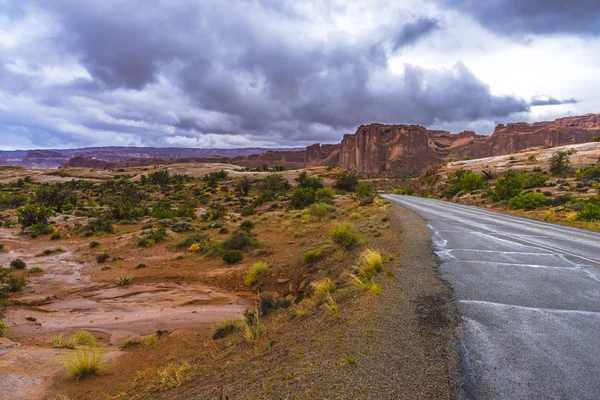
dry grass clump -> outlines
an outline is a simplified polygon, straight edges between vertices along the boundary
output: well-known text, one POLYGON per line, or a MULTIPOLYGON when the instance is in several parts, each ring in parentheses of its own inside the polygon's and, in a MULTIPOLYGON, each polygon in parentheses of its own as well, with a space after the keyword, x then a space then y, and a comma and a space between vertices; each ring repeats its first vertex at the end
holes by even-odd
POLYGON ((330 293, 327 293, 326 297, 327 301, 327 303, 325 307, 328 313, 334 317, 335 319, 339 319, 341 316, 340 308, 338 304, 335 301, 330 293))
POLYGON ((158 340, 158 336, 155 332, 155 334, 148 335, 141 338, 141 344, 146 345, 151 345, 155 344, 158 340))
POLYGON ((71 342, 76 345, 95 345, 96 343, 96 339, 93 334, 88 331, 83 330, 79 330, 75 332, 71 338, 71 342))
POLYGON ((250 268, 244 277, 244 282, 248 285, 253 285, 258 279, 264 275, 269 271, 270 267, 267 263, 263 262, 257 262, 250 268))
POLYGON ((383 293, 381 288, 373 281, 374 277, 383 269, 383 258, 379 252, 370 249, 366 249, 361 254, 359 261, 359 266, 355 274, 349 274, 350 277, 353 283, 363 289, 367 290, 376 295, 380 295, 383 293))
POLYGON ((149 376, 141 376, 137 378, 140 379, 147 378, 147 385, 144 391, 148 393, 153 393, 162 392, 179 387, 186 382, 188 373, 192 370, 192 366, 186 362, 176 363, 178 362, 172 362, 163 368, 155 368, 149 376))
POLYGON ((79 380, 98 373, 105 369, 104 356, 106 352, 103 348, 95 347, 87 347, 79 349, 72 353, 69 353, 63 360, 63 364, 66 370, 68 376, 74 379, 79 380))
POLYGON ((243 326, 244 328, 244 336, 248 344, 252 345, 256 343, 264 333, 264 328, 262 325, 258 311, 253 311, 247 310, 244 314, 243 326))
POLYGON ((133 276, 131 275, 121 275, 123 276, 119 276, 115 279, 115 283, 120 286, 125 286, 131 284, 133 280, 133 276))
POLYGON ((323 258, 324 254, 324 249, 320 247, 318 248, 312 249, 307 251, 303 253, 303 258, 305 262, 309 263, 313 263, 323 258))
POLYGON ((328 295, 337 289, 337 286, 335 282, 330 278, 325 278, 325 279, 318 281, 317 281, 312 284, 315 290, 315 294, 318 295, 328 295))
POLYGON ((40 265, 36 264, 35 264, 28 269, 28 273, 40 273, 44 272, 44 270, 40 265))

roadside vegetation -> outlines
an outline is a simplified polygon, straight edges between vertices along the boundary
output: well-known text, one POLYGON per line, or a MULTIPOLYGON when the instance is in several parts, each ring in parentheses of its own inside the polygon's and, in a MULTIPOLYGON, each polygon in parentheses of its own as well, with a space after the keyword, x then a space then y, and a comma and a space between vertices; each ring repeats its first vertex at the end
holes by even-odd
POLYGON ((490 207, 541 220, 594 230, 600 230, 600 161, 578 169, 572 167, 570 157, 575 154, 575 150, 560 150, 553 153, 545 165, 532 156, 526 160, 535 163, 535 167, 524 170, 509 169, 500 174, 487 170, 477 171, 456 169, 447 179, 442 179, 438 173, 440 167, 434 167, 422 175, 405 184, 397 193, 441 198, 462 203, 490 207))
MULTIPOLYGON (((385 294, 384 283, 391 275, 380 274, 386 262, 384 252, 398 251, 398 238, 387 215, 389 202, 377 198, 370 182, 334 167, 297 172, 280 169, 255 169, 259 174, 238 175, 222 170, 194 176, 149 166, 143 174, 128 174, 126 170, 118 176, 98 182, 74 180, 57 184, 41 184, 31 180, 4 184, 0 209, 3 227, 13 228, 23 239, 39 243, 52 239, 61 244, 45 245, 39 254, 40 264, 28 264, 16 258, 0 274, 4 286, 0 295, 0 305, 25 285, 25 278, 37 279, 50 271, 45 261, 67 256, 75 251, 70 242, 82 243, 78 258, 100 283, 121 293, 135 292, 146 284, 158 282, 162 285, 185 285, 192 282, 207 284, 232 293, 250 293, 257 301, 239 318, 217 324, 209 335, 180 350, 169 333, 124 338, 118 344, 126 355, 108 365, 105 360, 110 346, 86 331, 79 331, 52 338, 52 346, 66 353, 62 363, 69 377, 91 387, 99 382, 110 382, 115 369, 124 376, 115 387, 107 386, 112 394, 128 398, 147 398, 150 394, 172 391, 191 382, 197 382, 209 372, 202 365, 207 363, 226 376, 225 366, 230 365, 246 368, 246 361, 275 343, 295 352, 294 346, 308 346, 308 333, 319 331, 323 342, 331 340, 321 329, 345 330, 347 324, 354 326, 357 311, 375 307, 385 294), (165 357, 164 345, 176 349, 177 358, 165 357)), ((73 396, 81 389, 58 383, 57 393, 73 396)), ((264 396, 265 386, 251 388, 258 397, 264 396)), ((10 326, 1 325, 0 334, 10 332, 10 326)), ((335 351, 335 363, 340 363, 341 352, 335 351)), ((353 356, 348 356, 347 366, 357 362, 353 356)), ((343 354, 355 354, 350 347, 343 354)))

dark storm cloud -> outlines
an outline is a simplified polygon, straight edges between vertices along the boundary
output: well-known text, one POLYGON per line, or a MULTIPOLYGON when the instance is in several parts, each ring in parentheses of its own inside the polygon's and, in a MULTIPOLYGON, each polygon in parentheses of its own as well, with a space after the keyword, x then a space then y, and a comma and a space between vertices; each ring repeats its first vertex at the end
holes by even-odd
POLYGON ((438 19, 422 17, 405 25, 404 26, 396 37, 392 40, 392 50, 395 51, 406 46, 415 44, 421 38, 436 30, 440 27, 438 19))
MULTIPOLYGON (((335 141, 362 123, 385 122, 428 124, 502 117, 529 110, 527 102, 513 96, 497 96, 461 63, 446 69, 427 69, 406 65, 403 74, 392 73, 388 68, 386 50, 377 44, 390 39, 384 36, 350 39, 344 34, 319 35, 311 31, 310 19, 295 8, 271 0, 222 2, 218 1, 153 0, 77 1, 58 0, 50 2, 32 0, 7 13, 15 19, 35 9, 48 13, 60 27, 44 41, 35 40, 28 51, 38 53, 36 64, 50 63, 44 57, 73 58, 87 69, 92 79, 81 78, 48 87, 41 85, 29 74, 0 70, 10 76, 0 84, 0 92, 16 85, 32 98, 15 103, 9 120, 20 129, 31 125, 31 132, 48 131, 51 137, 30 132, 29 139, 39 147, 49 142, 67 145, 87 144, 102 139, 149 145, 190 143, 206 134, 218 141, 219 135, 232 143, 231 135, 237 135, 251 143, 267 143, 278 146, 320 141, 335 141)), ((392 41, 392 51, 413 45, 421 38, 440 27, 438 20, 422 17, 404 24, 392 41)), ((0 124, 10 117, 0 113, 0 124)), ((10 61, 0 56, 0 66, 10 61)))
POLYGON ((600 35, 600 1, 595 0, 486 0, 435 0, 444 5, 453 8, 471 15, 484 26, 495 31, 512 36, 523 33, 540 34, 552 34, 559 33, 600 35))
POLYGON ((529 104, 532 106, 549 106, 556 105, 571 104, 575 104, 578 102, 576 99, 572 98, 562 100, 552 97, 535 97, 529 104))

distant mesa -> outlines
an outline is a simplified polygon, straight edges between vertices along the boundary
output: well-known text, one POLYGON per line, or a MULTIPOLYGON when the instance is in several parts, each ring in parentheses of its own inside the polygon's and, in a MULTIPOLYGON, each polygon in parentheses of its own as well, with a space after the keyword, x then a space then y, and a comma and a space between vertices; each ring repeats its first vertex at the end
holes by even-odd
POLYGON ((580 116, 567 117, 545 122, 499 124, 491 135, 480 135, 472 131, 464 131, 456 134, 441 130, 430 130, 420 125, 394 125, 374 123, 360 126, 355 133, 345 135, 339 144, 313 144, 304 149, 269 149, 259 148, 237 149, 206 149, 107 147, 61 150, 0 151, 0 164, 19 165, 30 167, 50 167, 109 168, 190 162, 226 162, 247 167, 270 166, 282 166, 289 169, 317 166, 339 165, 349 171, 371 175, 397 176, 422 172, 428 167, 448 159, 479 158, 510 154, 534 147, 552 147, 589 142, 593 136, 600 137, 600 114, 589 114, 580 116))

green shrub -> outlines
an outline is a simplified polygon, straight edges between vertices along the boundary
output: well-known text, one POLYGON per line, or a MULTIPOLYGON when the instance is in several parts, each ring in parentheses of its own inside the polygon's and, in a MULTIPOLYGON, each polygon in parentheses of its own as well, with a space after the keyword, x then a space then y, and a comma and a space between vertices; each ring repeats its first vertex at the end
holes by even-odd
POLYGON ((10 267, 16 269, 25 269, 26 267, 26 263, 20 259, 18 258, 10 262, 10 267))
POLYGON ((343 172, 335 183, 335 187, 342 190, 354 192, 356 190, 359 181, 357 176, 353 174, 347 172, 343 172))
POLYGON ((457 170, 449 181, 450 187, 444 192, 444 196, 450 198, 461 192, 470 192, 483 189, 487 187, 487 182, 483 176, 473 171, 457 170))
POLYGON ((309 263, 313 263, 323 258, 324 254, 324 249, 322 248, 316 248, 307 251, 303 253, 303 258, 305 262, 309 263))
POLYGON ((323 188, 323 182, 321 178, 315 177, 311 178, 306 171, 304 171, 300 173, 298 178, 295 180, 299 182, 300 189, 301 188, 311 188, 315 190, 322 188, 323 188))
POLYGON ((95 241, 91 241, 89 245, 89 248, 95 248, 99 246, 100 244, 99 242, 95 241))
POLYGON ((360 237, 359 233, 353 230, 349 223, 345 223, 334 227, 331 231, 331 237, 334 242, 340 245, 344 249, 348 250, 354 247, 359 243, 360 237))
POLYGON ((250 268, 244 277, 244 282, 249 286, 254 284, 258 279, 264 275, 269 271, 270 267, 267 263, 263 262, 257 262, 250 268))
POLYGON ((290 201, 291 207, 295 209, 300 209, 304 208, 308 206, 316 201, 316 195, 315 191, 311 186, 306 188, 300 188, 295 190, 290 201))
POLYGON ((5 249, 5 244, 0 243, 0 252, 4 251, 5 249))
POLYGON ((317 203, 311 205, 308 210, 308 213, 312 216, 321 218, 330 215, 335 212, 336 208, 332 205, 324 203, 317 203))
POLYGON ((159 226, 158 228, 145 231, 141 234, 138 243, 138 247, 149 247, 156 243, 164 241, 168 236, 165 227, 159 226))
POLYGON ((244 220, 240 225, 240 229, 246 230, 248 231, 252 229, 255 225, 252 221, 248 220, 244 220))
POLYGON ((590 165, 581 170, 578 170, 576 176, 578 180, 583 181, 600 181, 600 165, 590 165))
POLYGON ((109 259, 111 257, 105 252, 104 252, 97 255, 96 258, 97 263, 103 263, 109 259))
POLYGON ((318 202, 331 203, 332 203, 335 196, 335 195, 332 189, 328 188, 318 188, 315 193, 316 199, 318 202))
POLYGON ((518 173, 512 170, 508 170, 498 180, 492 192, 492 199, 495 201, 505 201, 522 193, 527 180, 526 176, 518 173))
POLYGON ((545 206, 547 201, 547 197, 540 193, 535 193, 531 192, 524 194, 520 194, 510 199, 508 205, 510 209, 516 209, 533 210, 541 208, 545 206))
POLYGON ((84 232, 93 234, 98 233, 114 233, 115 231, 114 226, 114 222, 111 216, 104 213, 94 220, 91 221, 86 225, 81 228, 84 232))
POLYGON ((524 174, 524 188, 527 189, 529 188, 544 187, 549 178, 548 176, 542 173, 538 172, 533 172, 535 173, 528 174, 524 174))
POLYGON ((554 175, 560 175, 565 173, 569 171, 570 167, 570 161, 569 156, 575 153, 573 149, 565 151, 558 151, 552 154, 550 161, 550 166, 549 171, 554 175))
POLYGON ((600 205, 592 203, 587 203, 581 211, 577 215, 577 219, 584 221, 600 221, 600 205))
POLYGON ((222 257, 223 261, 229 264, 233 264, 241 262, 243 259, 243 255, 242 251, 238 250, 228 250, 226 251, 225 251, 222 257))
POLYGON ((209 241, 209 236, 207 235, 198 234, 194 234, 190 236, 177 242, 175 245, 176 248, 189 248, 191 245, 199 243, 203 243, 207 244, 209 241))
POLYGON ((246 206, 241 209, 241 215, 245 217, 250 216, 255 214, 256 212, 255 208, 250 206, 246 206))
POLYGON ((18 223, 21 224, 23 230, 28 227, 32 226, 37 225, 45 227, 48 225, 48 219, 55 214, 53 209, 51 207, 47 207, 41 204, 33 203, 29 203, 18 209, 16 213, 18 218, 18 223))
POLYGON ((192 232, 195 230, 195 226, 192 224, 188 222, 179 222, 174 224, 171 228, 172 231, 175 232, 179 233, 184 232, 192 232))
POLYGON ((251 232, 244 230, 238 230, 231 235, 231 237, 224 241, 221 246, 223 250, 238 250, 243 251, 259 247, 259 243, 255 236, 251 232))
POLYGON ((591 141, 594 142, 600 142, 600 137, 596 136, 592 136, 591 141))
POLYGON ((258 186, 261 193, 257 200, 257 204, 261 204, 265 202, 270 201, 277 199, 280 195, 285 194, 291 187, 290 183, 284 178, 277 174, 270 174, 261 181, 258 186))
POLYGON ((8 327, 5 323, 0 320, 0 338, 5 337, 6 333, 8 329, 8 327))

